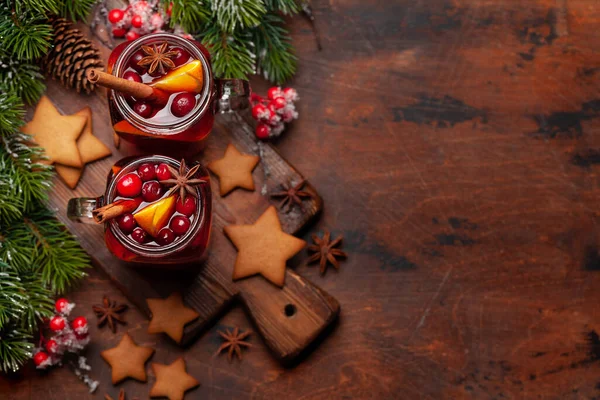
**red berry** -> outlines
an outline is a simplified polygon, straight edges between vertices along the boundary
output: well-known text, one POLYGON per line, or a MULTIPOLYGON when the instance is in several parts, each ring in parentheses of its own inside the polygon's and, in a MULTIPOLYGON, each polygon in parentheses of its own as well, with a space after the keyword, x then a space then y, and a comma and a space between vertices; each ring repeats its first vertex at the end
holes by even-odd
POLYGON ((179 66, 184 64, 190 59, 190 55, 187 51, 180 47, 174 47, 170 49, 170 51, 174 51, 176 53, 172 59, 176 66, 179 66))
POLYGON ((142 182, 140 178, 137 174, 133 173, 128 173, 119 180, 117 184, 117 191, 120 196, 132 198, 137 197, 141 192, 142 186, 142 182))
POLYGON ((131 236, 136 242, 142 244, 145 242, 147 238, 147 234, 142 228, 138 227, 133 230, 131 236))
POLYGON ((267 91, 267 95, 268 99, 272 100, 278 97, 282 96, 283 92, 282 92, 280 87, 272 87, 267 91))
POLYGON ((181 235, 185 234, 188 230, 190 226, 190 220, 185 216, 178 215, 178 216, 173 217, 171 221, 169 226, 173 232, 177 235, 181 235))
POLYGON ((66 323, 64 318, 60 316, 55 316, 50 320, 49 325, 50 329, 55 332, 59 332, 63 330, 65 327, 66 323))
POLYGON ((148 118, 152 115, 153 111, 152 106, 149 104, 143 101, 136 101, 133 106, 133 110, 139 115, 144 118, 148 118))
POLYGON ((125 213, 117 218, 117 223, 120 229, 123 233, 127 234, 131 233, 136 226, 137 225, 133 216, 131 213, 125 213))
POLYGON ((284 108, 287 104, 287 102, 284 97, 277 97, 270 102, 273 104, 275 109, 278 110, 284 108))
POLYGON ((162 163, 157 166, 156 167, 156 176, 159 181, 161 181, 166 180, 171 178, 171 173, 168 168, 168 164, 162 163))
POLYGON ((173 5, 173 2, 170 2, 166 10, 166 13, 170 18, 172 14, 173 5))
POLYGON ((166 228, 161 229, 158 234, 156 238, 156 242, 160 245, 167 245, 171 243, 175 240, 175 236, 174 232, 170 229, 165 227, 166 228))
POLYGON ((51 339, 47 341, 45 346, 46 350, 50 353, 56 353, 58 349, 58 342, 52 339, 51 339))
POLYGON ((137 170, 138 174, 143 181, 147 181, 154 180, 156 177, 155 165, 148 163, 144 163, 139 166, 137 170))
POLYGON ((123 10, 119 9, 113 9, 109 12, 108 16, 108 20, 113 24, 120 22, 123 19, 125 14, 123 10))
POLYGON ((186 115, 191 112, 196 105, 196 99, 194 95, 190 93, 181 93, 176 95, 171 105, 171 113, 177 117, 182 117, 186 115))
POLYGON ((271 128, 266 124, 260 121, 256 127, 255 135, 256 133, 257 138, 262 139, 268 139, 271 132, 271 128))
POLYGON ((144 183, 142 187, 142 198, 147 202, 153 202, 159 199, 162 195, 162 187, 158 181, 154 180, 150 181, 144 183))
POLYGON ((287 102, 288 101, 297 101, 299 98, 298 94, 296 90, 290 87, 283 89, 283 95, 287 102))
POLYGON ((252 115, 254 119, 259 120, 268 116, 269 111, 265 105, 259 103, 252 107, 252 115))
POLYGON ((180 197, 176 203, 176 211, 179 213, 183 214, 188 217, 189 217, 195 213, 196 209, 196 202, 193 196, 192 196, 187 195, 183 201, 182 202, 180 197))
POLYGON ((129 30, 131 31, 127 32, 125 36, 128 41, 132 41, 138 39, 140 36, 141 35, 134 31, 129 30))
POLYGON ((55 304, 55 308, 58 313, 64 313, 66 312, 68 307, 69 307, 69 303, 67 299, 65 298, 60 298, 56 300, 55 304))
POLYGON ((141 28, 143 24, 143 20, 141 16, 139 15, 134 15, 131 20, 131 25, 136 28, 141 28))
POLYGON ((140 83, 142 82, 142 79, 139 74, 133 71, 128 71, 124 73, 123 76, 124 79, 140 83))
POLYGON ((84 335, 87 333, 88 329, 88 323, 86 318, 82 316, 79 316, 72 321, 71 326, 75 332, 79 335, 84 335))
POLYGON ((127 31, 123 28, 113 28, 112 31, 113 36, 116 38, 121 38, 125 36, 126 32, 127 31))
POLYGON ((49 359, 49 355, 45 352, 43 351, 39 351, 33 356, 33 360, 36 366, 40 366, 41 365, 49 359))
POLYGON ((138 65, 138 64, 145 56, 144 52, 141 50, 137 50, 131 57, 129 61, 129 66, 141 74, 145 73, 145 67, 138 65))

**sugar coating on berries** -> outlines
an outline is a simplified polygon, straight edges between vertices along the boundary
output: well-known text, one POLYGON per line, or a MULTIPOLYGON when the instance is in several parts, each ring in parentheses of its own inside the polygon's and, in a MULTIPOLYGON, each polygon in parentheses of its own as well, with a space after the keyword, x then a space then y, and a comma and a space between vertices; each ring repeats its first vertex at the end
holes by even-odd
POLYGON ((172 177, 171 173, 168 168, 168 165, 164 163, 160 163, 156 168, 156 176, 159 181, 170 179, 172 177))
POLYGON ((189 218, 185 216, 181 215, 179 215, 172 218, 169 226, 172 231, 177 235, 180 236, 186 233, 189 229, 191 224, 189 218))
POLYGON ((176 95, 171 105, 171 113, 177 117, 183 117, 188 114, 193 110, 196 105, 196 98, 193 94, 184 92, 176 95))
POLYGON ((194 213, 196 209, 196 201, 193 196, 185 196, 185 199, 183 201, 179 197, 176 203, 176 210, 177 212, 186 216, 189 217, 194 214, 194 213))
POLYGON ((142 197, 144 201, 149 202, 153 202, 159 199, 163 195, 162 187, 158 181, 152 180, 153 181, 148 181, 143 184, 142 189, 142 197))
POLYGON ((156 179, 156 168, 154 164, 148 163, 143 163, 138 167, 137 172, 140 177, 143 181, 148 181, 156 179))
POLYGON ((157 237, 155 238, 157 243, 164 246, 172 243, 175 239, 175 235, 173 231, 169 228, 166 227, 161 229, 158 233, 157 237))
POLYGON ((281 109, 285 107, 287 103, 284 97, 277 97, 271 101, 274 106, 275 109, 277 110, 281 109))
POLYGON ((138 196, 141 192, 142 186, 142 182, 140 178, 137 174, 133 173, 128 173, 119 180, 117 184, 117 192, 120 196, 125 197, 133 198, 138 196))
POLYGON ((75 333, 82 336, 88 333, 88 325, 87 320, 84 316, 79 316, 72 321, 71 326, 75 333))
POLYGON ((272 87, 267 91, 267 95, 268 99, 272 100, 283 95, 283 93, 280 87, 272 87))

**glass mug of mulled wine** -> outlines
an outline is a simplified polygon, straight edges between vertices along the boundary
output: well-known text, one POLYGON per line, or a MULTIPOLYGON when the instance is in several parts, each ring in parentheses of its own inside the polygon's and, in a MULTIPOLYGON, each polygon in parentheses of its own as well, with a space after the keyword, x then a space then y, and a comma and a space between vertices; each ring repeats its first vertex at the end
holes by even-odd
POLYGON ((108 88, 108 100, 113 129, 123 139, 139 147, 148 147, 153 150, 160 149, 162 153, 170 148, 176 150, 185 150, 204 141, 212 129, 216 112, 226 112, 247 108, 249 104, 250 87, 247 81, 236 79, 218 79, 213 76, 208 50, 197 41, 168 33, 157 33, 143 36, 135 41, 122 43, 113 50, 108 60, 107 73, 95 69, 88 72, 87 79, 108 88))
POLYGON ((113 165, 107 177, 106 192, 98 198, 74 198, 69 201, 67 209, 68 217, 79 222, 103 224, 105 243, 110 252, 120 259, 128 262, 152 264, 184 264, 202 260, 205 255, 209 240, 211 226, 211 194, 209 172, 197 162, 187 167, 184 160, 178 161, 172 158, 160 155, 124 158, 113 165))

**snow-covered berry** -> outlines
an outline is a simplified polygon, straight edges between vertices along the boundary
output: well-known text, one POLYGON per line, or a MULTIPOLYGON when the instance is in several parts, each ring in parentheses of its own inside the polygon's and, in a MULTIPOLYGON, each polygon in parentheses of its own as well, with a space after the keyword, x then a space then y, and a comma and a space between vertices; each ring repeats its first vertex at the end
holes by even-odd
POLYGON ((270 102, 272 103, 274 108, 277 110, 283 109, 287 104, 287 103, 286 99, 282 96, 280 96, 275 98, 270 102))
POLYGON ((61 316, 56 315, 58 316, 55 316, 50 320, 49 325, 50 329, 55 332, 59 332, 63 330, 65 328, 66 324, 66 323, 65 319, 61 316))
POLYGON ((274 86, 276 87, 271 87, 267 92, 267 96, 269 100, 272 100, 278 97, 283 96, 283 93, 280 87, 274 86))
POLYGON ((51 339, 47 341, 45 347, 48 353, 53 354, 57 353, 59 350, 59 345, 57 341, 53 339, 51 339))
POLYGON ((267 118, 270 116, 270 110, 264 105, 259 103, 255 105, 254 105, 252 109, 252 115, 254 119, 259 120, 267 118))
POLYGON ((50 356, 45 352, 43 351, 38 351, 38 352, 34 354, 33 358, 34 364, 35 362, 36 367, 41 369, 46 367, 51 364, 50 356))
POLYGON ((259 122, 256 127, 256 129, 255 133, 258 139, 268 139, 270 135, 271 131, 271 128, 266 124, 262 122, 259 122))
POLYGON ((125 14, 124 10, 120 9, 113 9, 109 11, 108 15, 108 19, 110 23, 115 24, 123 20, 125 14))
POLYGON ((71 326, 77 335, 82 335, 87 334, 88 330, 88 323, 86 318, 82 316, 79 316, 72 321, 71 326))

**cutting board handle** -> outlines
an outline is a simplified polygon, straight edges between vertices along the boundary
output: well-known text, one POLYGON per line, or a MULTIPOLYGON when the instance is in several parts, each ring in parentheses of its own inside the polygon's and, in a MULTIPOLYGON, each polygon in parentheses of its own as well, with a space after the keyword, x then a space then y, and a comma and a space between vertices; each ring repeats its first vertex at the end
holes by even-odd
POLYGON ((308 348, 311 343, 328 327, 335 321, 340 311, 340 306, 337 300, 321 289, 292 271, 287 270, 284 288, 279 288, 259 276, 238 281, 239 293, 243 303, 261 336, 276 358, 285 364, 291 363, 308 348))

